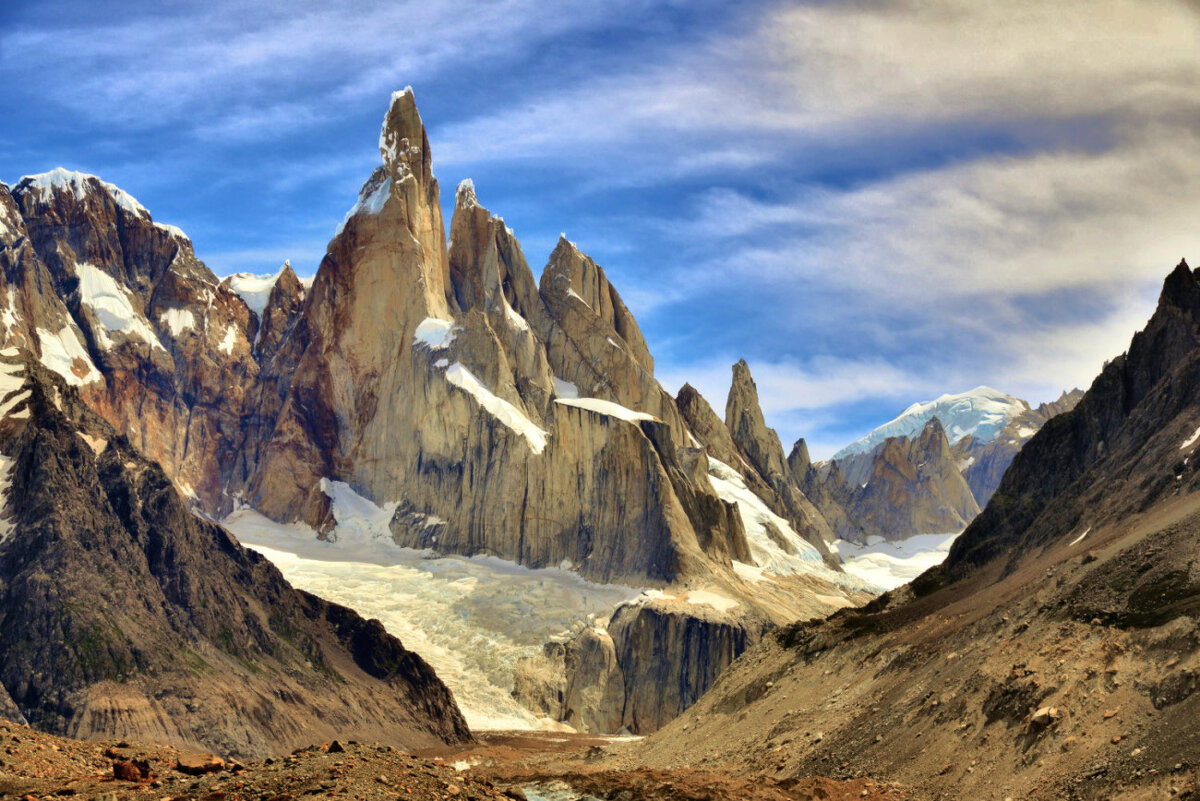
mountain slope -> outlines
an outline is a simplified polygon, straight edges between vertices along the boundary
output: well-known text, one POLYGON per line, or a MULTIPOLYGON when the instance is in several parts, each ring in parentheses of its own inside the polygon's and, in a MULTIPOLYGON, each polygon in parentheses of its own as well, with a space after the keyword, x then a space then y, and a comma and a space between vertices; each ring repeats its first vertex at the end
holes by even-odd
POLYGON ((1125 353, 1107 365, 1074 409, 1050 420, 1018 454, 986 509, 954 543, 946 563, 865 607, 786 629, 740 659, 699 703, 648 742, 636 759, 650 766, 720 764, 738 772, 767 773, 778 779, 832 771, 836 775, 865 774, 901 782, 921 797, 1157 798, 1194 793, 1198 779, 1193 758, 1200 747, 1200 636, 1200 581, 1195 556, 1200 543, 1200 482, 1192 459, 1200 434, 1200 278, 1182 262, 1166 279, 1156 312, 1125 353))
POLYGON ((0 681, 19 713, 35 727, 78 737, 110 736, 148 739, 245 755, 275 753, 324 736, 366 736, 408 746, 459 741, 470 736, 450 693, 421 659, 407 651, 376 622, 291 588, 269 562, 239 546, 223 529, 191 514, 164 473, 84 405, 74 389, 11 349, 0 366, 6 378, 0 434, 6 469, 5 524, 0 550, 0 681))

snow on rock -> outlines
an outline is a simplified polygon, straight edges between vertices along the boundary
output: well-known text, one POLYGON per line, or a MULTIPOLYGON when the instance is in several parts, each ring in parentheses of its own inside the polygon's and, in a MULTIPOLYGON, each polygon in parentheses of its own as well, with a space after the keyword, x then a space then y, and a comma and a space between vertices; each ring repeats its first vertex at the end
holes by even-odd
POLYGON ((764 573, 779 575, 806 574, 815 575, 840 586, 877 592, 878 587, 855 576, 837 572, 827 567, 817 549, 798 534, 787 521, 770 510, 763 501, 747 487, 741 475, 730 466, 709 456, 709 480, 719 497, 730 503, 736 503, 742 520, 754 565, 740 567, 735 559, 734 567, 740 577, 753 583, 767 579, 764 573), (784 539, 789 546, 785 549, 776 539, 784 539))
POLYGON ((484 410, 511 430, 525 437, 532 452, 538 455, 544 451, 548 433, 536 425, 519 409, 491 392, 465 367, 461 363, 455 362, 445 371, 445 376, 448 381, 471 395, 484 410))
POLYGON ((544 643, 582 628, 590 617, 607 618, 617 606, 639 595, 639 588, 590 583, 572 572, 557 568, 530 569, 491 556, 447 557, 396 546, 387 533, 386 520, 396 503, 378 507, 341 482, 327 481, 322 486, 331 499, 336 523, 333 542, 318 540, 314 531, 300 524, 276 524, 251 509, 241 508, 223 521, 240 541, 270 559, 293 585, 354 609, 365 617, 379 619, 388 631, 429 662, 450 688, 472 729, 550 729, 562 726, 537 717, 512 698, 516 665, 522 659, 540 654, 544 643))
POLYGON ((1083 539, 1087 537, 1090 532, 1091 528, 1088 527, 1077 537, 1069 543, 1069 547, 1080 543, 1083 539))
POLYGON ((156 222, 154 222, 155 227, 163 231, 173 238, 175 238, 190 242, 190 239, 183 230, 173 225, 156 222))
POLYGON ((237 332, 234 326, 227 326, 223 339, 217 346, 218 350, 228 355, 232 354, 233 349, 236 342, 237 332))
POLYGON ((248 273, 239 273, 229 276, 225 279, 228 283, 229 289, 239 296, 256 316, 261 319, 266 307, 272 290, 285 270, 290 266, 290 262, 286 261, 275 274, 267 275, 256 275, 248 273))
POLYGON ((515 329, 521 331, 529 331, 530 329, 527 321, 509 305, 506 299, 501 298, 504 306, 505 316, 508 323, 515 329))
POLYGON ((19 230, 19 219, 9 210, 8 206, 4 204, 0 204, 0 238, 9 239, 15 237, 19 230))
POLYGON ((1184 450, 1195 444, 1200 438, 1200 426, 1180 445, 1180 450, 1184 450))
POLYGON ((579 398, 579 389, 572 383, 554 376, 555 395, 560 399, 575 399, 579 398))
POLYGON ((75 265, 80 280, 79 287, 82 303, 90 309, 100 326, 95 332, 99 344, 106 349, 111 349, 114 344, 109 334, 115 332, 139 338, 154 347, 165 349, 145 319, 132 305, 129 292, 104 271, 88 263, 82 262, 75 265))
POLYGON ((25 387, 25 378, 23 365, 18 364, 0 363, 0 419, 11 417, 19 419, 29 417, 28 407, 16 408, 29 398, 30 393, 25 387))
POLYGON ((958 534, 924 534, 893 542, 888 542, 877 536, 869 537, 866 546, 839 540, 832 547, 841 556, 843 569, 848 573, 858 576, 887 590, 893 589, 912 580, 926 570, 943 562, 958 534))
POLYGON ((34 188, 44 199, 58 190, 71 192, 76 199, 82 201, 86 198, 89 191, 89 181, 96 181, 122 209, 135 216, 149 217, 148 211, 130 195, 113 184, 105 182, 93 175, 72 171, 60 167, 45 173, 23 177, 18 184, 26 189, 34 188))
POLYGON ((951 445, 969 435, 982 442, 990 441, 1015 417, 1029 409, 1028 403, 984 385, 967 392, 956 394, 945 394, 934 400, 913 404, 897 417, 837 452, 832 458, 836 460, 857 453, 867 453, 888 438, 902 436, 912 437, 918 435, 929 420, 936 416, 941 422, 951 445))
POLYGON ((438 318, 427 317, 416 328, 414 334, 414 346, 426 346, 431 350, 440 350, 449 346, 455 340, 454 325, 453 321, 442 320, 438 318))
POLYGON ((340 235, 351 219, 361 213, 376 215, 382 210, 390 194, 392 184, 392 180, 389 176, 372 189, 365 185, 356 203, 346 214, 343 220, 336 229, 335 236, 340 235))
POLYGON ((74 329, 68 325, 56 333, 40 328, 36 329, 40 350, 40 360, 42 364, 60 375, 70 384, 78 386, 102 380, 102 376, 95 366, 74 329))
POLYGON ((160 316, 160 322, 168 328, 173 338, 177 338, 186 330, 190 330, 195 328, 195 318, 192 310, 172 308, 164 312, 160 316))
POLYGON ((613 417, 629 422, 635 422, 643 420, 651 421, 655 419, 651 414, 640 412, 629 409, 614 402, 596 398, 558 397, 555 402, 563 405, 581 408, 608 416, 613 417))

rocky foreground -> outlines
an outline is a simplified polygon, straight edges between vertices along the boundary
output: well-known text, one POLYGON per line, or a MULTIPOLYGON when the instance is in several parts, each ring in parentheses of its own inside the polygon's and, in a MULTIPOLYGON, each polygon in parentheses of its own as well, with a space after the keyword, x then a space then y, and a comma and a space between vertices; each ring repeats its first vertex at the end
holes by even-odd
POLYGON ((732 777, 726 770, 613 770, 602 762, 629 745, 613 745, 609 739, 587 735, 493 734, 466 748, 451 747, 412 754, 391 747, 348 741, 334 741, 301 749, 283 757, 241 762, 208 754, 193 754, 169 747, 125 742, 87 742, 51 736, 12 722, 0 721, 0 798, 32 800, 66 797, 110 801, 127 798, 232 801, 239 799, 271 799, 275 801, 326 796, 359 799, 483 800, 488 799, 569 800, 604 799, 667 801, 807 801, 811 799, 897 801, 909 798, 900 789, 863 779, 837 781, 816 777, 786 782, 732 777))

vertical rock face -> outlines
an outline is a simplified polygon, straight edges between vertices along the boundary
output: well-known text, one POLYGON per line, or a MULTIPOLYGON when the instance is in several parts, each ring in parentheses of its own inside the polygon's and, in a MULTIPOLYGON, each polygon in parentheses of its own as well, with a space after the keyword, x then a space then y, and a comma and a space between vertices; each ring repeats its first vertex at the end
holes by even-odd
POLYGON ((0 548, 0 685, 32 726, 77 737, 121 736, 150 739, 244 755, 275 752, 324 736, 369 736, 409 746, 460 741, 470 736, 450 693, 424 662, 383 631, 379 623, 292 589, 269 562, 238 545, 226 531, 191 514, 164 473, 86 407, 74 390, 31 362, 4 356, 0 368, 6 377, 0 447, 5 453, 4 525, 0 548))
POLYGON ((958 469, 940 421, 935 417, 929 421, 915 441, 905 437, 891 438, 885 441, 871 461, 871 471, 865 483, 856 490, 852 488, 847 503, 848 514, 866 530, 881 532, 886 539, 902 539, 923 533, 950 533, 962 530, 980 511, 964 477, 958 469))
POLYGON ((726 406, 726 425, 732 436, 733 441, 740 447, 753 467, 770 483, 775 483, 786 475, 782 445, 777 434, 766 426, 759 402, 757 388, 751 376, 748 365, 743 359, 733 365, 733 379, 726 406))

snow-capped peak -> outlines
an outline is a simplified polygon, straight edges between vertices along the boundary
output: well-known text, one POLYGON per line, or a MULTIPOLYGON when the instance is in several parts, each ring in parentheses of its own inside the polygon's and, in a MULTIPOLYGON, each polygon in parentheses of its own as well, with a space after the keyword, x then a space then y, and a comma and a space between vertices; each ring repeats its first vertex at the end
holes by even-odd
POLYGON ((270 293, 286 269, 290 268, 290 261, 286 261, 274 275, 257 275, 249 273, 239 273, 231 275, 226 278, 229 289, 241 297, 249 309, 261 319, 270 297, 270 293))
POLYGON ((980 386, 971 390, 955 394, 945 394, 934 400, 914 403, 893 420, 875 429, 865 436, 837 452, 832 459, 840 459, 853 454, 869 452, 886 439, 892 437, 918 435, 930 419, 937 417, 941 422, 951 445, 969 435, 980 441, 990 441, 1014 418, 1030 409, 1027 402, 987 386, 980 386))
POLYGON ((48 172, 23 177, 18 184, 18 189, 35 189, 41 194, 52 194, 55 190, 70 191, 77 200, 84 200, 89 190, 88 181, 95 181, 109 194, 117 205, 135 216, 149 216, 149 212, 132 196, 115 185, 104 181, 95 176, 58 167, 48 172))

